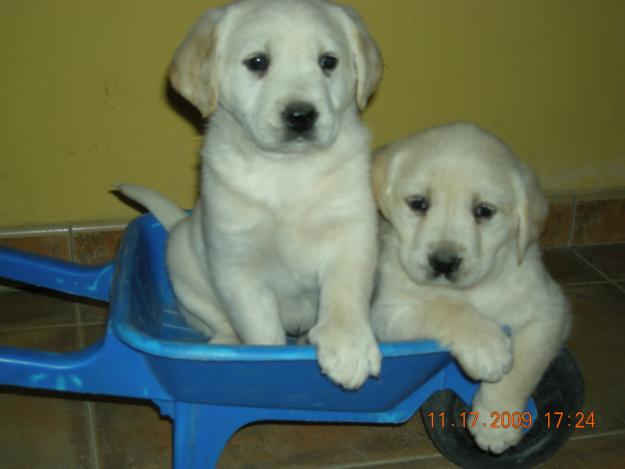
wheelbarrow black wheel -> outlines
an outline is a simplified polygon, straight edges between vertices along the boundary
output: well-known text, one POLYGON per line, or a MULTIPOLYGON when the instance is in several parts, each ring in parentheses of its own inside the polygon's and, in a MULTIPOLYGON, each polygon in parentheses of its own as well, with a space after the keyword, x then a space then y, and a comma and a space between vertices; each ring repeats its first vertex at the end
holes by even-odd
POLYGON ((531 468, 548 459, 563 446, 572 433, 574 425, 561 425, 557 428, 552 424, 550 429, 544 416, 549 412, 559 412, 573 416, 581 410, 584 399, 584 384, 582 375, 572 354, 564 348, 549 367, 532 395, 538 411, 533 427, 526 433, 520 443, 499 455, 484 451, 477 446, 468 430, 463 427, 460 414, 472 410, 450 390, 440 391, 432 395, 420 409, 427 431, 436 447, 449 461, 463 468, 493 469, 514 467, 519 468, 531 468), (445 417, 444 429, 440 424, 432 425, 432 415, 439 419, 442 412, 445 417))

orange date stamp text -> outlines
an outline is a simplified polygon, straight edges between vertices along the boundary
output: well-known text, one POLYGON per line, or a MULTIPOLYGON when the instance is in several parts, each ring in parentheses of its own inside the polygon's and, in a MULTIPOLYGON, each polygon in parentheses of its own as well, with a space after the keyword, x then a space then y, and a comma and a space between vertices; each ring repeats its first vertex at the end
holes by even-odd
MULTIPOLYGON (((472 411, 460 412, 453 420, 446 412, 429 412, 426 416, 426 424, 433 428, 474 428, 478 425, 495 429, 519 428, 526 429, 532 428, 535 422, 531 412, 524 412, 492 411, 486 418, 478 412, 472 411)), ((536 417, 541 419, 543 424, 549 429, 569 428, 580 429, 596 429, 595 411, 579 411, 572 414, 556 411, 551 411, 536 417)))

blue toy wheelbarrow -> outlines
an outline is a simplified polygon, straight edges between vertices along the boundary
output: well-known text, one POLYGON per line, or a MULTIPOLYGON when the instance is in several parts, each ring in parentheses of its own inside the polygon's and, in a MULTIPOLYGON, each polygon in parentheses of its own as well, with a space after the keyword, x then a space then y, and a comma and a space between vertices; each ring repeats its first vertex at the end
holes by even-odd
POLYGON ((583 380, 572 356, 565 349, 554 361, 528 403, 528 409, 534 417, 532 427, 519 445, 498 456, 479 450, 461 421, 461 414, 468 411, 478 384, 466 378, 446 350, 433 341, 425 341, 381 344, 383 363, 381 377, 367 381, 359 391, 345 391, 320 374, 313 346, 230 346, 208 345, 205 337, 187 326, 176 310, 164 263, 166 232, 150 214, 138 218, 127 227, 117 259, 102 266, 88 267, 0 247, 0 277, 83 297, 110 302, 110 313, 105 335, 97 344, 76 353, 53 353, 0 346, 0 385, 100 396, 114 396, 144 399, 154 402, 163 414, 173 420, 174 468, 181 469, 214 467, 224 446, 235 431, 249 423, 263 421, 347 422, 351 423, 396 424, 406 422, 420 407, 429 433, 435 444, 448 459, 464 467, 531 467, 547 458, 562 446, 572 431, 567 428, 551 429, 542 424, 540 415, 548 409, 571 413, 580 408, 583 400, 583 380), (432 415, 437 415, 437 425, 430 425, 432 415))

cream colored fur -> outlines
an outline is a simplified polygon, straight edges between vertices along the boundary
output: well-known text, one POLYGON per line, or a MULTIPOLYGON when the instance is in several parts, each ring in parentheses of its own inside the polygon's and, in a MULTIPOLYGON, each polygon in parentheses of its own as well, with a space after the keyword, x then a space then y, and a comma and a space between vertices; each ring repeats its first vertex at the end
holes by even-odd
MULTIPOLYGON (((458 123, 430 129, 381 149, 374 158, 373 183, 379 206, 384 215, 378 289, 372 310, 372 321, 377 337, 383 341, 433 338, 448 348, 468 375, 482 382, 473 403, 473 410, 479 412, 481 422, 490 422, 490 412, 523 411, 528 398, 568 334, 569 316, 567 303, 559 287, 543 268, 537 242, 547 211, 547 203, 532 172, 514 156, 510 149, 493 136, 471 124, 458 123), (430 259, 442 252, 450 259, 451 253, 460 260, 456 270, 446 275, 435 269, 430 259), (428 210, 413 210, 407 205, 417 195, 428 201, 428 210), (495 210, 493 217, 476 217, 474 211, 482 203, 495 210), (510 337, 501 329, 505 326, 511 332, 510 337)), ((485 450, 500 453, 521 440, 522 430, 477 426, 471 430, 478 445, 485 450)))
MULTIPOLYGON (((361 386, 368 376, 379 374, 381 357, 367 317, 377 256, 376 209, 369 183, 370 135, 358 116, 381 77, 381 63, 378 50, 358 16, 352 10, 321 0, 244 0, 207 12, 192 29, 173 59, 170 77, 174 87, 210 119, 202 151, 201 196, 191 216, 180 220, 171 230, 166 261, 178 303, 188 321, 212 338, 212 343, 285 344, 287 334, 298 336, 308 333, 309 342, 316 344, 321 371, 348 390, 361 386), (318 116, 311 132, 296 138, 287 134, 283 114, 290 104, 300 102, 314 106, 318 116), (244 62, 262 53, 270 60, 267 70, 259 74, 249 69, 244 62), (321 70, 320 56, 328 53, 339 60, 335 70, 321 70)), ((154 192, 122 184, 120 190, 148 207, 158 218, 171 221, 177 213, 165 199, 158 200, 154 192)))

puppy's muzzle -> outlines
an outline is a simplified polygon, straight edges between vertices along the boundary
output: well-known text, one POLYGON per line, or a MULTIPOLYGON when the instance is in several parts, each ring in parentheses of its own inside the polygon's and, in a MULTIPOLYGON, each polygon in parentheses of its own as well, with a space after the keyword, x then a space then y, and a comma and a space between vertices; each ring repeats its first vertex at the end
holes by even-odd
POLYGON ((446 278, 453 281, 452 277, 455 272, 457 272, 462 262, 462 258, 454 251, 447 249, 440 249, 429 255, 428 262, 433 271, 434 277, 444 276, 446 278))
POLYGON ((301 102, 295 102, 288 105, 282 113, 282 118, 288 130, 296 136, 307 136, 313 128, 318 117, 318 113, 315 107, 309 103, 301 102))

